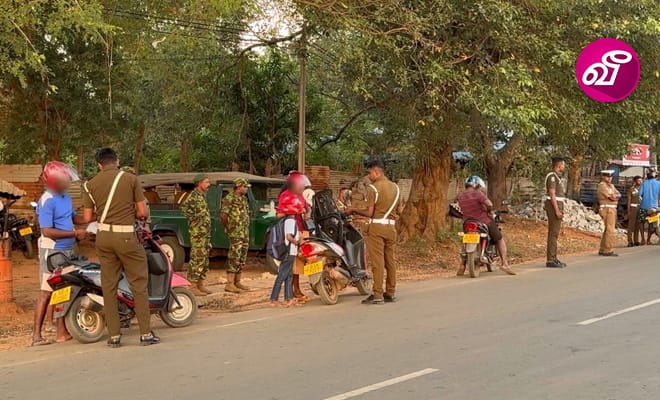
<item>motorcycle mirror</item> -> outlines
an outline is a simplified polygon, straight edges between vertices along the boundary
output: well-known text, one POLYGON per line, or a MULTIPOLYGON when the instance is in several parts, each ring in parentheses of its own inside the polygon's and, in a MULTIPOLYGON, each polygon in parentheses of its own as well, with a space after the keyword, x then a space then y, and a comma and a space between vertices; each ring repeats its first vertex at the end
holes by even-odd
POLYGON ((33 208, 37 208, 38 204, 36 202, 32 201, 31 203, 30 201, 30 206, 33 208))

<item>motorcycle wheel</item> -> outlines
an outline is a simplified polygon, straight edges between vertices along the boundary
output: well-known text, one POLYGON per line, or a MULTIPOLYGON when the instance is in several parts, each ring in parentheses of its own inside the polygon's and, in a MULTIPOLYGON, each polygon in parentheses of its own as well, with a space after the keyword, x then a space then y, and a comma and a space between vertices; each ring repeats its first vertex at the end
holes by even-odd
POLYGON ((172 291, 181 305, 181 308, 177 308, 178 306, 174 299, 170 299, 167 311, 163 309, 159 311, 159 315, 165 324, 173 328, 177 328, 189 326, 195 319, 198 307, 196 299, 192 292, 186 288, 182 287, 174 287, 172 291))
POLYGON ((25 238, 24 241, 24 246, 22 250, 23 254, 26 259, 33 259, 35 256, 35 252, 32 240, 32 238, 25 238))
POLYGON ((339 290, 337 288, 334 280, 330 277, 328 272, 324 270, 320 281, 316 286, 317 291, 322 303, 326 305, 333 305, 337 303, 339 290))
POLYGON ((360 295, 366 296, 372 294, 373 286, 373 279, 370 277, 366 277, 366 278, 359 280, 355 285, 360 295))
POLYGON ((476 251, 472 251, 474 252, 467 253, 467 259, 466 261, 468 269, 469 275, 471 278, 475 278, 479 277, 480 272, 480 268, 475 259, 476 253, 476 251))
POLYGON ((105 323, 103 314, 83 307, 82 302, 86 296, 80 296, 75 299, 68 312, 65 317, 65 325, 70 334, 78 341, 85 344, 95 343, 101 340, 105 333, 105 323))

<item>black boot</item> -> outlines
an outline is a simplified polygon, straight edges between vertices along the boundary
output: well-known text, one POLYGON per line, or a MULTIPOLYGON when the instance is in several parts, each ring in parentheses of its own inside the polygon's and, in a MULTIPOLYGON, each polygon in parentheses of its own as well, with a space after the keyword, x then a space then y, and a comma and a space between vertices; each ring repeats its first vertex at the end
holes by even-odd
POLYGON ((155 334, 152 330, 150 333, 146 335, 142 335, 140 338, 140 345, 145 346, 156 344, 160 343, 160 338, 157 336, 155 334))
POLYGON ((112 348, 117 348, 121 347, 121 335, 118 336, 110 337, 107 342, 107 345, 112 348))

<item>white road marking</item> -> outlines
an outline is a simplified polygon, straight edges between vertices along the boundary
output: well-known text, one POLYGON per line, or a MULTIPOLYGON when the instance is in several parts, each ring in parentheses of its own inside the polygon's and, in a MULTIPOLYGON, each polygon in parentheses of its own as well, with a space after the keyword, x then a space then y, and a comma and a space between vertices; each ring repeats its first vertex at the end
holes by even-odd
POLYGON ((577 325, 584 326, 588 325, 604 320, 626 313, 634 311, 654 305, 660 303, 660 299, 656 299, 621 310, 609 313, 602 316, 589 319, 582 321, 577 323, 577 325))
POLYGON ((398 377, 367 386, 351 391, 331 397, 324 399, 325 400, 344 400, 358 396, 390 386, 433 373, 438 371, 438 369, 429 368, 422 370, 398 377))

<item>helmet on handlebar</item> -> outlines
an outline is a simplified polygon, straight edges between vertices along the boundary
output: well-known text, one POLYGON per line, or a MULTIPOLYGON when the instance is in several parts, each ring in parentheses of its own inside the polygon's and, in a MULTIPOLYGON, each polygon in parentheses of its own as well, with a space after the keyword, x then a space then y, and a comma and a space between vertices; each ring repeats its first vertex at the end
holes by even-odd
POLYGON ((476 189, 485 189, 486 185, 482 178, 476 175, 472 175, 465 180, 465 188, 472 187, 476 189))
POLYGON ((78 174, 74 168, 60 161, 51 161, 45 165, 43 173, 43 179, 45 184, 49 189, 56 190, 58 189, 58 184, 66 184, 80 180, 78 174))

